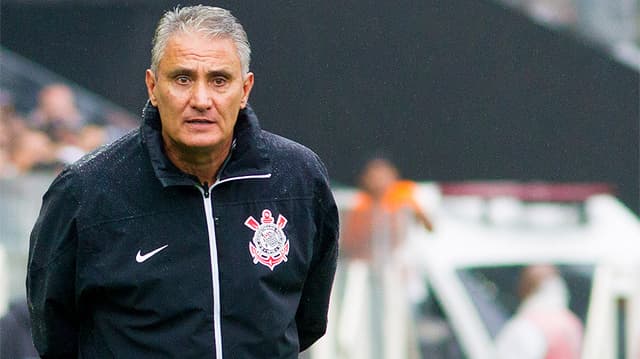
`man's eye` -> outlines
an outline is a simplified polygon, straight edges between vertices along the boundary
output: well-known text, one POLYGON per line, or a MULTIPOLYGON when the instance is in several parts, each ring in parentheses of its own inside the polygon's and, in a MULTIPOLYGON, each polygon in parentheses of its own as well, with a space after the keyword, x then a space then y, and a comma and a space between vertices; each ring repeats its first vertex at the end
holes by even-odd
POLYGON ((175 79, 178 84, 185 85, 189 83, 190 81, 189 77, 185 76, 179 76, 175 79))
POLYGON ((227 80, 224 78, 214 78, 213 80, 213 84, 216 86, 222 86, 226 84, 227 80))

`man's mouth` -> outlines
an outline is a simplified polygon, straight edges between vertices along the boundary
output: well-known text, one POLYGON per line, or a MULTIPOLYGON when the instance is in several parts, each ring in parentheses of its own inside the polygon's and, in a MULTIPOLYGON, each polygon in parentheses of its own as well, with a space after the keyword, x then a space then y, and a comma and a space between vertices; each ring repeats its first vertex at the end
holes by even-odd
POLYGON ((185 122, 189 124, 211 124, 215 123, 215 121, 204 118, 194 118, 190 119, 187 119, 185 122))

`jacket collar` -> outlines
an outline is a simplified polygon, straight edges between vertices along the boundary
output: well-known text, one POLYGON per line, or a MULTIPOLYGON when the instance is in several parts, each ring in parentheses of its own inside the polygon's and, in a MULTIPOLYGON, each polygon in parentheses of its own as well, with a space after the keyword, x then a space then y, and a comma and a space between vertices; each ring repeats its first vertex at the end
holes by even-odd
MULTIPOLYGON (((240 110, 234 130, 234 144, 231 150, 230 155, 219 174, 218 181, 230 180, 234 178, 241 178, 253 176, 265 176, 271 174, 271 163, 262 134, 258 119, 251 107, 247 105, 245 109, 240 110)), ((142 116, 143 122, 140 129, 142 141, 148 151, 152 166, 156 176, 164 187, 180 185, 192 185, 200 183, 195 176, 183 172, 172 163, 165 154, 161 133, 162 128, 158 109, 148 101, 144 107, 142 116)))

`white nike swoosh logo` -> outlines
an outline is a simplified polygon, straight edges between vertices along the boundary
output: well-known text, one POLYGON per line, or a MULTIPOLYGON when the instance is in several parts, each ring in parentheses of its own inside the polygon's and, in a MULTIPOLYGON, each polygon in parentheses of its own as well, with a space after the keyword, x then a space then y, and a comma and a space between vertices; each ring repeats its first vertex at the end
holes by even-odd
POLYGON ((136 260, 138 263, 142 263, 161 251, 168 247, 168 245, 165 245, 152 251, 146 254, 142 255, 140 249, 138 252, 136 256, 136 260))

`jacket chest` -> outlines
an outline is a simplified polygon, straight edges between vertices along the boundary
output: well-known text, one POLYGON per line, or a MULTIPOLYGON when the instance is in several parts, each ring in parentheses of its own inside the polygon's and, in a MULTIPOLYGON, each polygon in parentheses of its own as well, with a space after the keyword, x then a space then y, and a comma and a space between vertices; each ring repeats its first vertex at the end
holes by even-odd
POLYGON ((299 291, 303 283, 313 251, 313 240, 316 230, 307 200, 301 199, 266 199, 255 201, 224 201, 213 194, 208 198, 203 197, 189 202, 189 206, 156 206, 147 210, 85 228, 79 233, 79 290, 100 288, 104 300, 117 301, 121 305, 146 309, 157 305, 157 301, 172 297, 178 303, 193 303, 193 307, 202 307, 202 302, 211 303, 210 290, 214 275, 220 280, 222 300, 233 306, 235 296, 253 293, 259 296, 274 292, 282 293, 299 291), (211 201, 211 215, 206 214, 204 201, 211 201), (217 261, 218 273, 212 273, 212 261, 217 261), (215 245, 215 257, 212 256, 211 245, 215 245))

